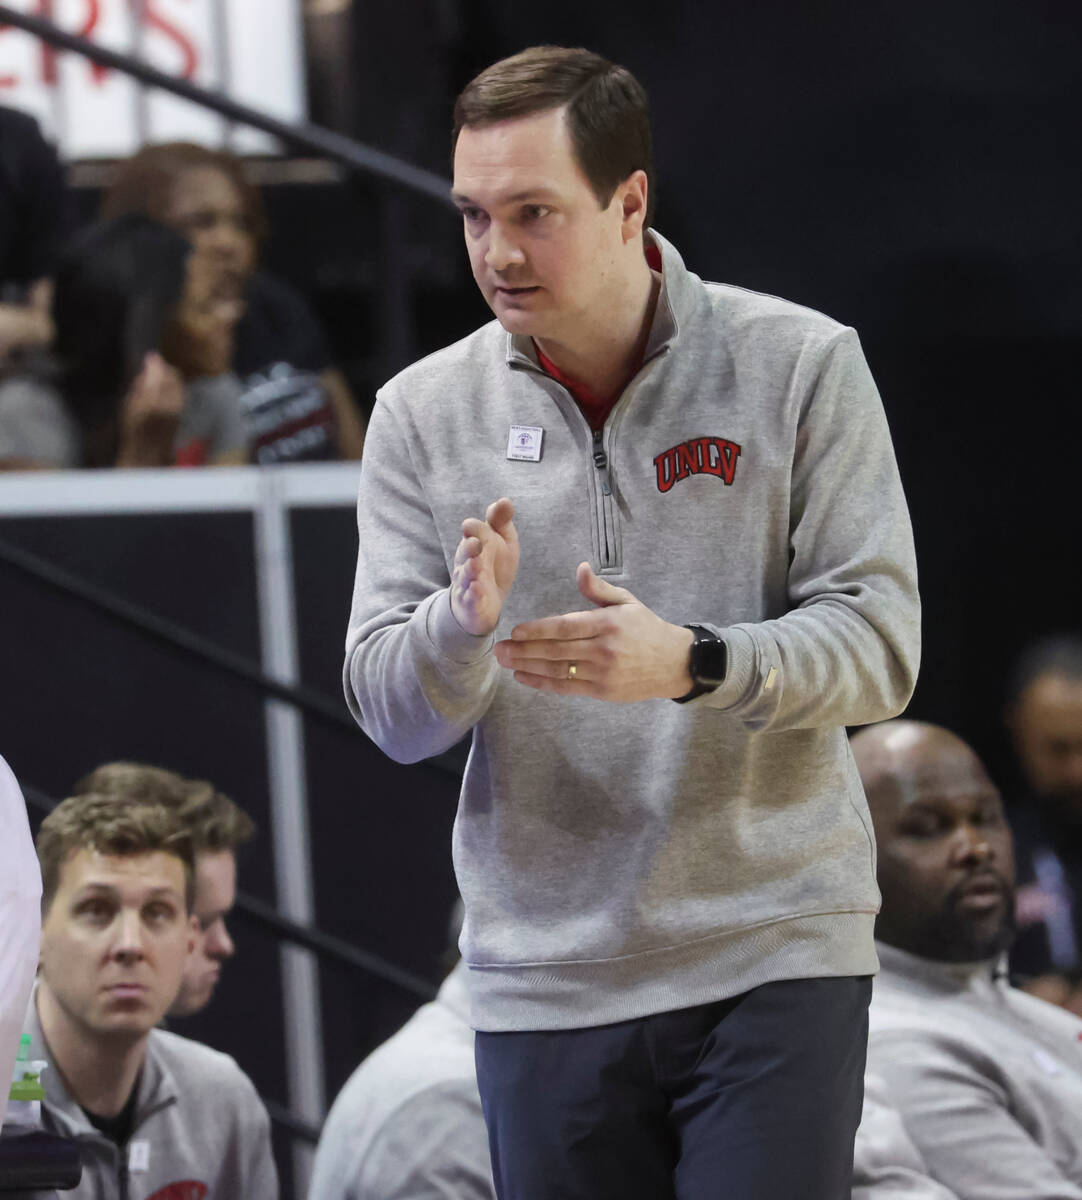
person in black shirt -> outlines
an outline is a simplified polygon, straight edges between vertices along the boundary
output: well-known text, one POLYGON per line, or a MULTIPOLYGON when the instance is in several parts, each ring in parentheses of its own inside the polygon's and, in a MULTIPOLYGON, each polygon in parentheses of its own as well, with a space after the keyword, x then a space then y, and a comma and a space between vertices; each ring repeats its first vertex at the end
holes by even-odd
POLYGON ((260 463, 361 457, 365 426, 343 375, 333 367, 321 328, 304 299, 287 285, 255 270, 259 244, 266 233, 266 220, 259 192, 246 179, 239 158, 187 142, 145 147, 123 165, 102 203, 106 217, 139 211, 172 226, 190 238, 198 254, 213 266, 221 296, 240 303, 242 311, 234 333, 231 366, 244 385, 242 400, 252 458, 260 463))
POLYGON ((51 294, 49 281, 57 248, 70 225, 69 199, 63 172, 54 148, 43 137, 36 121, 28 114, 0 106, 0 368, 4 367, 18 350, 48 345, 53 335, 49 313, 51 294))

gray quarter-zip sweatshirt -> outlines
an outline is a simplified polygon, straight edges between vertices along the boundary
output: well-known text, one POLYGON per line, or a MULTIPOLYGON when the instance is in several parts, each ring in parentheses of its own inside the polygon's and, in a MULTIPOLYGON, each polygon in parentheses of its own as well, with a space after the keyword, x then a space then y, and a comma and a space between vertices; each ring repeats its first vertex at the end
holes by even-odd
POLYGON ((663 283, 644 363, 611 412, 597 445, 571 394, 540 369, 531 339, 510 336, 495 322, 403 371, 380 391, 369 429, 359 491, 359 554, 344 666, 347 699, 362 728, 393 758, 411 762, 439 753, 474 730, 452 843, 466 912, 461 948, 470 968, 473 1025, 491 1031, 596 1025, 720 999, 776 979, 871 973, 877 968, 871 929, 878 903, 871 826, 843 726, 886 719, 903 709, 914 685, 919 649, 919 613, 911 530, 882 406, 852 329, 782 300, 699 280, 664 239, 651 232, 662 253, 663 283), (721 688, 685 706, 661 699, 626 705, 544 694, 517 684, 492 656, 493 638, 463 633, 450 611, 448 585, 461 522, 504 494, 514 500, 522 560, 495 636, 502 639, 517 622, 588 607, 575 585, 575 566, 584 559, 669 622, 709 624, 726 640, 730 670, 721 688), (539 460, 509 457, 512 425, 542 431, 539 460))
POLYGON ((269 1117, 251 1081, 230 1056, 158 1028, 150 1032, 144 1064, 138 1081, 134 1125, 129 1142, 122 1148, 94 1127, 76 1101, 69 1094, 44 1038, 33 997, 29 1004, 23 1032, 31 1035, 31 1059, 44 1059, 51 1064, 41 1079, 47 1098, 41 1103, 44 1128, 78 1141, 83 1175, 76 1189, 62 1193, 73 1200, 278 1200, 278 1179, 271 1150, 269 1117))

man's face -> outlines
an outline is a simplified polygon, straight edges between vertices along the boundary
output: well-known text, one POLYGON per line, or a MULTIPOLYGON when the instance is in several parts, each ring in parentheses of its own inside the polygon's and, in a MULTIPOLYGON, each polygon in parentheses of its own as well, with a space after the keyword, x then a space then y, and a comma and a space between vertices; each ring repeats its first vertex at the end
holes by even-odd
POLYGON ((1030 787, 1037 797, 1055 803, 1073 823, 1082 824, 1082 681, 1051 673, 1034 679, 1022 693, 1012 714, 1010 723, 1016 749, 1030 787))
POLYGON ((974 754, 960 742, 920 752, 914 748, 903 772, 879 786, 889 790, 875 806, 879 883, 883 901, 875 932, 881 940, 918 955, 940 961, 975 962, 991 958, 1007 947, 1013 938, 1014 880, 1013 844, 998 792, 974 754))
POLYGON ((556 109, 477 128, 462 128, 455 148, 453 198, 463 215, 465 238, 474 277, 492 311, 507 330, 559 344, 602 320, 611 306, 615 262, 629 229, 625 220, 622 187, 604 210, 575 159, 563 109, 556 109))
POLYGON ((226 919, 235 903, 236 885, 236 863, 233 851, 199 851, 196 856, 194 913, 199 927, 195 949, 188 962, 179 994, 169 1013, 175 1016, 192 1015, 205 1007, 211 998, 220 976, 222 965, 236 951, 226 925, 226 919))
POLYGON ((186 910, 184 863, 165 851, 118 857, 80 848, 61 865, 58 886, 42 925, 40 965, 41 985, 49 990, 68 1022, 90 1036, 144 1035, 160 1021, 176 996, 195 939, 193 923, 186 910))

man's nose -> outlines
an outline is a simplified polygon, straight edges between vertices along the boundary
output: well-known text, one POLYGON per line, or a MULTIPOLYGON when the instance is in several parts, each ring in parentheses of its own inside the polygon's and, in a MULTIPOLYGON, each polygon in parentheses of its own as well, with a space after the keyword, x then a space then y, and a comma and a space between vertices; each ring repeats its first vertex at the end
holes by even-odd
POLYGON ((954 836, 952 850, 954 859, 958 862, 978 863, 991 861, 995 856, 995 852, 984 831, 980 828, 968 823, 962 824, 954 836))
POLYGON ((524 261, 524 257, 517 243, 498 222, 491 221, 488 232, 488 242, 485 258, 486 265, 495 271, 500 271, 524 261))
POLYGON ((139 914, 135 912, 122 912, 119 917, 114 946, 114 953, 117 958, 123 961, 135 961, 143 957, 144 950, 143 943, 143 932, 139 914))
POLYGON ((235 952, 235 947, 224 920, 218 920, 204 932, 204 952, 208 958, 222 960, 232 957, 235 952))

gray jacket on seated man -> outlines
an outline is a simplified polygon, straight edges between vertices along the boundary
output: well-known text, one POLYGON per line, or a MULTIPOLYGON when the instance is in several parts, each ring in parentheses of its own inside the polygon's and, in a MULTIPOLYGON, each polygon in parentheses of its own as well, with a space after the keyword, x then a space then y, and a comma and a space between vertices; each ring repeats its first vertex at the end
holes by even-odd
POLYGON ((474 1067, 474 1034, 470 1026, 465 964, 459 962, 442 986, 436 1000, 421 1007, 402 1029, 365 1059, 343 1087, 328 1116, 319 1143, 308 1200, 491 1200, 495 1197, 487 1136, 474 1067))
POLYGON ((955 1194, 929 1177, 925 1163, 909 1136, 900 1115, 891 1102, 886 1084, 879 1076, 869 1073, 866 1077, 861 1121, 856 1135, 852 1194, 851 1200, 957 1200, 955 1194))
POLYGON ((931 1174, 965 1200, 1082 1200, 1082 1021, 1009 985, 1003 960, 1014 934, 1014 865, 1012 840, 998 793, 972 749, 944 728, 895 720, 857 733, 852 744, 874 821, 879 852, 878 878, 884 902, 876 925, 882 969, 876 980, 870 1016, 869 1069, 881 1076, 931 1174))

